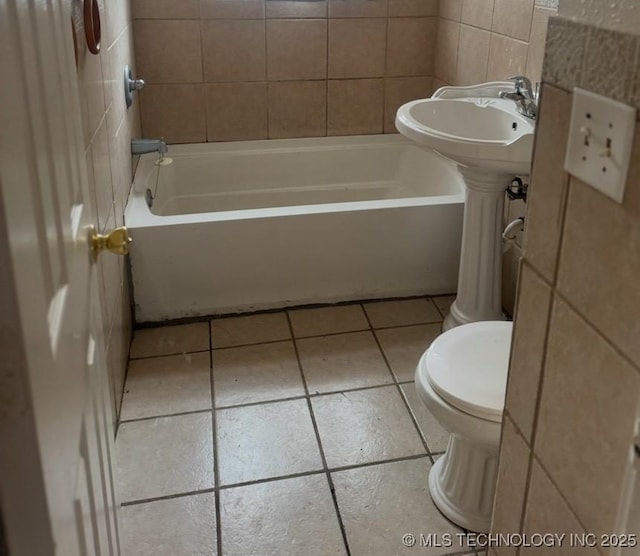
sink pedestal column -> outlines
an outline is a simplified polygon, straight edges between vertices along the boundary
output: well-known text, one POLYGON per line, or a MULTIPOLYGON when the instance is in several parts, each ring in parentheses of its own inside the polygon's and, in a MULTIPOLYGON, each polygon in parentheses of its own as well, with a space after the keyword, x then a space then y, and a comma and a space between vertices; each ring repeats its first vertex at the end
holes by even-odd
POLYGON ((502 276, 502 247, 501 240, 505 191, 513 176, 511 174, 491 172, 477 168, 458 166, 466 185, 463 232, 457 295, 443 324, 443 332, 459 325, 477 321, 496 320, 506 320, 502 310, 501 280, 502 276))

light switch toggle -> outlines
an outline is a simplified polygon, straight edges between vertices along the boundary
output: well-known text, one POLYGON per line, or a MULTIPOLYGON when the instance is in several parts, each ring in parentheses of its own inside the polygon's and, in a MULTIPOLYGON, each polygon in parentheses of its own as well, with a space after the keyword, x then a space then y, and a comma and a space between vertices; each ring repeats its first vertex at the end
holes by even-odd
POLYGON ((583 182, 591 186, 620 203, 623 199, 631 153, 635 124, 636 108, 603 96, 575 87, 574 92, 568 143, 564 168, 568 172, 583 182))
POLYGON ((599 154, 600 154, 601 157, 611 157, 611 139, 607 138, 605 146, 605 148, 601 150, 599 154))

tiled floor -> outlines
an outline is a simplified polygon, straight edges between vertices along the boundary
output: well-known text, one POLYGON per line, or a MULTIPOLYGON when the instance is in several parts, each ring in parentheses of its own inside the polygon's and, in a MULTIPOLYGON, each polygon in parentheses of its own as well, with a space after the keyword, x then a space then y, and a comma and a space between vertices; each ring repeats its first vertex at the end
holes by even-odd
MULTIPOLYGON (((205 322, 136 331, 133 343, 117 440, 117 478, 122 508, 122 541, 127 555, 183 556, 214 554, 237 555, 391 555, 412 552, 402 544, 403 535, 457 534, 462 531, 442 517, 431 502, 426 485, 429 467, 446 446, 447 435, 419 401, 411 380, 419 356, 440 331, 441 322, 451 297, 362 303, 215 319, 205 322)), ((451 554, 465 551, 457 545, 450 547, 413 547, 419 554, 451 554)))

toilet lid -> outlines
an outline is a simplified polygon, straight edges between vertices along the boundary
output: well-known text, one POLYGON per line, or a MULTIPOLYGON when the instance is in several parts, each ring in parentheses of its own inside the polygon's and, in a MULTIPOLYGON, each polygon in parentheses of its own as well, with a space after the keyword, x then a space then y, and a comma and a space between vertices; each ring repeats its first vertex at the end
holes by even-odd
POLYGON ((428 380, 433 389, 445 400, 456 408, 475 416, 497 422, 501 420, 504 407, 512 328, 512 322, 485 321, 473 323, 459 326, 444 333, 433 342, 426 353, 426 365, 428 380))

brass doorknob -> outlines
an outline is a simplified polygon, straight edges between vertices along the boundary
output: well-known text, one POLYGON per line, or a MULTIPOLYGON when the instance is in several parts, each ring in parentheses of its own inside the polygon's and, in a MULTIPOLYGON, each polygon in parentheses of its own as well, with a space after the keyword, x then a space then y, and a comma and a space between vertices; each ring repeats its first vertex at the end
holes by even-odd
POLYGON ((122 255, 128 254, 129 250, 129 245, 132 240, 125 225, 114 229, 106 235, 98 234, 93 226, 90 228, 90 237, 92 253, 95 261, 102 251, 107 250, 115 254, 122 255))

